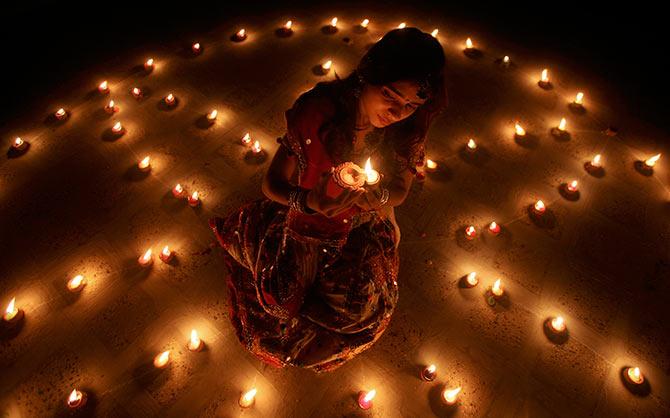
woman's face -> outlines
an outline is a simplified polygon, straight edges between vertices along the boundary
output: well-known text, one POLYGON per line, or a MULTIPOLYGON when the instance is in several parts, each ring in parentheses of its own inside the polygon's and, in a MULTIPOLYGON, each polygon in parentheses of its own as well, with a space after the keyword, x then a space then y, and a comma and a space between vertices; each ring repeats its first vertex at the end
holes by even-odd
POLYGON ((365 84, 360 97, 360 104, 362 109, 369 119, 372 125, 377 128, 382 128, 402 120, 410 116, 420 106, 427 100, 418 97, 417 93, 419 89, 419 85, 414 81, 396 81, 388 84, 376 86, 377 85, 365 84))

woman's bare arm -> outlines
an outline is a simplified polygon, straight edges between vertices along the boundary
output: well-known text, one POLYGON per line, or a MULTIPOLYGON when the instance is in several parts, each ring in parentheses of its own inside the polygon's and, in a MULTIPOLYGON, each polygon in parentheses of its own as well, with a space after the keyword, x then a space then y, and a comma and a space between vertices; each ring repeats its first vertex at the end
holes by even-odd
POLYGON ((409 193, 410 188, 414 177, 414 174, 409 170, 403 170, 402 172, 393 174, 386 184, 382 183, 389 191, 389 201, 385 204, 395 207, 401 205, 404 201, 409 193))
POLYGON ((295 187, 290 181, 297 166, 297 157, 290 154, 286 147, 280 146, 275 153, 268 169, 263 179, 262 186, 262 191, 267 198, 287 206, 289 194, 295 187))

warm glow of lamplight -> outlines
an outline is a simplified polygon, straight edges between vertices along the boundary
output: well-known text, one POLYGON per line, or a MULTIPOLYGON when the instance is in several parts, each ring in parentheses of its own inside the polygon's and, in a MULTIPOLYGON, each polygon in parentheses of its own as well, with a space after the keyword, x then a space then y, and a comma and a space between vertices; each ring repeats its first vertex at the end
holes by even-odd
POLYGON ((644 377, 639 368, 640 367, 636 367, 632 368, 628 368, 626 372, 627 376, 630 380, 632 382, 636 384, 640 384, 644 382, 644 377))
POLYGON ((196 205, 199 201, 199 193, 196 191, 194 191, 189 197, 189 204, 193 205, 195 203, 196 205))
POLYGON ((12 298, 5 311, 5 315, 4 313, 3 318, 5 321, 11 321, 18 314, 19 310, 15 307, 16 302, 16 298, 12 298))
POLYGON ((476 235, 476 230, 474 226, 469 226, 465 229, 465 233, 468 238, 474 238, 476 235))
POLYGON ((600 167, 601 165, 601 156, 602 155, 598 154, 594 156, 590 163, 592 167, 600 167))
POLYGON ((262 149, 259 141, 257 139, 252 146, 251 148, 253 153, 257 154, 261 152, 262 149))
POLYGON ((371 408, 372 406, 372 402, 374 398, 376 395, 376 391, 377 390, 373 389, 367 392, 361 392, 359 396, 358 403, 359 407, 362 409, 366 410, 371 408))
POLYGON ((245 133, 245 134, 242 138, 242 143, 247 145, 251 143, 251 138, 250 133, 245 133))
POLYGON ((240 38, 244 38, 246 35, 246 30, 244 29, 240 29, 237 33, 237 37, 240 38))
POLYGON ((143 266, 147 266, 151 264, 153 260, 152 257, 152 250, 150 247, 138 260, 139 264, 143 266))
POLYGON ((653 167, 660 158, 661 156, 660 152, 659 154, 657 154, 652 157, 651 157, 645 161, 645 165, 648 167, 653 167))
POLYGON ((153 363, 156 368, 162 368, 164 367, 169 363, 170 359, 170 351, 168 350, 157 355, 154 359, 153 363))
POLYGON ((146 60, 144 64, 145 69, 149 70, 153 68, 154 64, 154 59, 152 58, 150 58, 146 60))
POLYGON ((250 407, 254 403, 256 394, 257 394, 257 390, 255 387, 250 390, 242 394, 239 400, 239 405, 244 408, 250 407))
POLYGON ((543 69, 541 75, 541 82, 544 83, 548 83, 549 81, 548 73, 548 69, 543 69))
POLYGON ((323 62, 322 66, 321 66, 323 70, 327 72, 328 71, 331 69, 332 65, 332 60, 329 60, 324 63, 323 62))
POLYGON ((502 296, 503 292, 503 288, 501 283, 501 279, 497 279, 494 283, 491 289, 491 292, 496 296, 502 296))
POLYGON ((474 151, 477 147, 476 143, 473 139, 469 139, 467 146, 469 150, 474 151))
POLYGON ((437 38, 439 31, 437 28, 435 29, 431 32, 431 34, 432 36, 436 38, 437 38))
POLYGON ((580 92, 579 91, 576 95, 574 102, 574 104, 578 105, 582 105, 583 103, 584 93, 580 92))
POLYGON ((177 198, 183 198, 184 196, 184 188, 178 183, 173 187, 172 192, 173 196, 177 198))
POLYGON ((489 226, 489 232, 495 235, 499 234, 501 229, 500 226, 494 221, 492 221, 489 226))
POLYGON ((466 41, 466 49, 472 49, 473 47, 473 43, 471 39, 472 38, 467 38, 466 41))
POLYGON ((171 105, 174 103, 175 99, 173 94, 171 93, 169 93, 165 98, 165 103, 169 105, 171 105))
POLYGON ((218 114, 218 111, 215 109, 213 110, 207 114, 207 118, 209 121, 213 121, 217 118, 218 114))
POLYGON ((404 22, 403 22, 398 25, 398 29, 404 29, 406 27, 406 23, 404 22))
POLYGON ((436 367, 434 364, 430 364, 430 365, 426 367, 422 370, 420 375, 423 380, 428 381, 432 381, 435 379, 436 375, 436 367))
POLYGON ((161 252, 159 256, 162 261, 166 263, 169 263, 172 259, 174 255, 174 252, 170 250, 168 245, 165 245, 161 252))
POLYGON ((193 52, 196 53, 200 52, 201 48, 201 44, 198 42, 197 42, 193 44, 192 47, 193 52))
POLYGON ((461 386, 453 389, 445 389, 442 394, 443 399, 446 403, 450 405, 455 403, 461 390, 461 386))
POLYGON ((85 278, 81 275, 77 275, 68 281, 67 286, 70 291, 77 291, 81 289, 85 283, 85 278))
POLYGON ((333 17, 331 20, 330 24, 334 29, 337 25, 338 19, 337 17, 333 17))
POLYGON ((290 20, 288 20, 285 24, 284 26, 285 30, 291 30, 292 26, 292 21, 290 20))
POLYGON ((132 92, 133 96, 137 98, 141 97, 142 92, 141 91, 139 88, 135 87, 132 90, 132 92))
POLYGON ((118 133, 122 131, 123 130, 123 126, 122 126, 121 122, 117 122, 113 125, 112 130, 114 133, 118 133))
POLYGON ((98 89, 101 93, 106 93, 109 91, 108 82, 105 80, 99 84, 98 89))
POLYGON ((67 403, 70 408, 76 408, 80 406, 83 400, 83 393, 75 388, 76 389, 73 389, 68 398, 67 403))
POLYGON ((202 347, 203 343, 201 339, 200 339, 196 330, 192 329, 191 331, 190 338, 188 346, 189 350, 194 351, 199 351, 202 347))
POLYGON ((379 182, 380 178, 379 172, 373 169, 372 166, 371 162, 371 158, 368 158, 365 164, 364 171, 365 169, 366 179, 366 183, 369 185, 373 185, 379 182))
POLYGON ((116 109, 114 100, 110 100, 106 106, 105 107, 105 111, 109 113, 113 113, 118 109, 116 109))
POLYGON ((437 168, 437 163, 434 161, 430 159, 427 159, 426 162, 426 168, 430 170, 433 170, 437 168))
POLYGON ((475 272, 471 272, 467 275, 466 280, 467 284, 471 286, 475 286, 477 285, 479 281, 477 277, 477 273, 475 272))
POLYGON ((538 200, 534 205, 534 210, 538 212, 538 213, 542 213, 545 211, 546 207, 543 201, 542 200, 538 200))
POLYGON ((360 25, 361 27, 366 28, 368 27, 370 21, 367 18, 363 20, 360 25))
POLYGON ((563 317, 559 316, 557 316, 550 321, 551 328, 556 332, 560 332, 564 331, 566 327, 565 324, 563 317))
POLYGON ((572 182, 567 185, 567 190, 572 193, 576 192, 578 189, 578 182, 577 180, 573 180, 572 182))
POLYGON ((524 128, 518 123, 515 123, 515 134, 518 136, 525 136, 526 132, 524 128))
POLYGON ((138 164, 139 169, 143 171, 149 170, 151 166, 150 163, 150 158, 149 156, 145 156, 138 164))
POLYGON ((567 122, 565 118, 562 118, 558 126, 558 130, 563 131, 567 130, 566 129, 567 122))
POLYGON ((21 148, 25 142, 19 137, 16 137, 13 143, 13 147, 16 148, 21 148))
POLYGON ((508 64, 510 61, 510 57, 508 56, 504 56, 503 59, 503 63, 508 64))
POLYGON ((55 117, 58 119, 62 119, 66 116, 66 112, 64 108, 59 108, 55 113, 55 117))

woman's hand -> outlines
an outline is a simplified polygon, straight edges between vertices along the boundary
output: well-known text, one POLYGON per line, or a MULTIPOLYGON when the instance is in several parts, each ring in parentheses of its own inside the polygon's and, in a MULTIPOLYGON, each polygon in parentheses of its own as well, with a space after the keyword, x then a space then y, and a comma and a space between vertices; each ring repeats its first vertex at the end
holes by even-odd
POLYGON ((343 212, 351 207, 365 192, 365 188, 360 188, 356 190, 349 189, 345 189, 335 198, 327 197, 327 186, 332 174, 332 170, 322 173, 316 186, 308 192, 306 202, 308 208, 329 217, 333 217, 343 212))
POLYGON ((356 200, 355 204, 365 211, 369 211, 376 210, 382 207, 383 205, 381 201, 382 193, 383 195, 381 188, 375 187, 367 190, 356 200))

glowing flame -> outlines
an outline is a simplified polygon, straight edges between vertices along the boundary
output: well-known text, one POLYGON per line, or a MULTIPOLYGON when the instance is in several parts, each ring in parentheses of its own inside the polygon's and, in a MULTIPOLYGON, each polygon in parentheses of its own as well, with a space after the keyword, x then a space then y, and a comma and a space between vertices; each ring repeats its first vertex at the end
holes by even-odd
POLYGON ((473 47, 473 43, 471 39, 472 38, 467 38, 466 41, 466 49, 472 49, 473 47))
POLYGON ((470 286, 474 286, 478 284, 478 282, 477 273, 473 271, 467 275, 466 281, 470 286))
POLYGON ((659 153, 652 157, 651 157, 645 161, 645 165, 646 165, 649 167, 653 167, 660 158, 661 156, 661 154, 659 153))
POLYGON ((557 316, 551 320, 551 326, 554 330, 559 331, 563 331, 565 328, 565 323, 563 317, 559 316, 557 316))
POLYGON ((637 384, 641 384, 643 382, 644 378, 638 366, 633 368, 628 368, 627 373, 627 374, 631 381, 632 381, 637 384))
POLYGON ((24 142, 20 137, 16 137, 14 141, 14 142, 13 146, 17 148, 21 147, 24 143, 24 142))
POLYGON ((78 391, 75 387, 75 389, 73 389, 68 398, 68 404, 72 406, 77 404, 82 400, 83 396, 82 392, 78 391))
POLYGON ((364 169, 366 176, 366 182, 369 184, 374 184, 378 182, 380 177, 379 173, 375 170, 372 168, 371 159, 372 158, 368 158, 365 164, 364 169))
POLYGON ((196 191, 194 191, 191 196, 190 199, 193 201, 198 201, 199 197, 199 193, 196 191))
POLYGON ((472 237, 476 235, 476 230, 474 226, 468 226, 465 231, 466 235, 467 235, 470 237, 472 237))
POLYGON ((404 22, 403 22, 398 25, 398 29, 404 29, 406 27, 406 23, 404 22))
POLYGON ((218 115, 218 111, 214 109, 209 114, 208 112, 207 118, 210 120, 214 120, 216 119, 218 115))
POLYGON ((144 255, 140 257, 139 262, 144 265, 148 264, 151 260, 152 256, 152 249, 150 248, 143 254, 144 255))
POLYGON ((494 233, 498 233, 500 230, 500 228, 498 224, 494 221, 492 221, 489 226, 489 230, 494 233))
POLYGON ((501 279, 497 279, 494 283, 491 289, 491 291, 494 295, 499 296, 500 296, 503 294, 503 290, 501 282, 501 279))
POLYGON ((132 93, 135 97, 139 97, 141 94, 141 90, 139 88, 135 87, 132 89, 132 93))
POLYGON ((565 131, 566 129, 567 122, 565 118, 562 118, 558 126, 558 129, 561 131, 565 131))
POLYGON ((261 152, 261 146, 259 141, 257 139, 252 146, 252 150, 254 153, 258 153, 261 152))
POLYGON ((152 58, 148 58, 150 59, 147 59, 144 65, 148 68, 153 67, 154 63, 154 59, 152 58))
POLYGON ((171 250, 170 250, 168 245, 165 245, 162 251, 162 255, 165 257, 169 257, 171 254, 171 250))
POLYGON ((155 367, 160 368, 164 367, 169 361, 170 351, 168 350, 159 354, 154 358, 154 362, 153 362, 155 367))
POLYGON ((199 51, 201 47, 200 43, 197 42, 192 45, 192 49, 195 51, 199 51))
POLYGON ((105 81, 101 82, 98 87, 99 91, 104 92, 106 92, 108 89, 108 83, 105 79, 105 81))
POLYGON ((595 167, 600 167, 601 165, 601 156, 602 155, 598 154, 596 155, 595 155, 591 162, 591 165, 595 167))
POLYGON ((427 159, 426 162, 426 167, 429 169, 433 169, 437 168, 437 163, 434 161, 430 159, 427 159))
POLYGON ((503 63, 508 64, 510 61, 510 57, 508 56, 504 56, 503 59, 503 63))
POLYGON ((139 162, 138 167, 141 169, 146 169, 150 167, 150 157, 148 156, 146 156, 139 162))
POLYGON ((574 102, 574 103, 578 105, 582 105, 583 103, 584 93, 580 92, 579 91, 576 95, 574 102))
POLYGON ((568 190, 572 192, 576 191, 578 187, 578 182, 577 180, 573 180, 568 186, 568 190))
POLYGON ((332 66, 332 60, 329 60, 322 64, 322 69, 325 71, 329 71, 332 66))
POLYGON ((432 364, 428 366, 426 370, 429 373, 434 373, 436 370, 436 366, 433 364, 432 364))
POLYGON ((7 307, 5 312, 4 319, 8 321, 14 318, 18 313, 18 307, 17 309, 15 305, 16 299, 15 297, 11 299, 11 300, 7 307))
POLYGON ((517 136, 523 136, 527 133, 526 132, 524 129, 519 123, 515 123, 515 132, 517 136))
POLYGON ((549 82, 548 71, 547 69, 543 69, 541 75, 541 82, 546 83, 548 83, 549 82))
POLYGON ((237 37, 240 38, 242 38, 246 36, 246 30, 244 29, 240 29, 237 33, 237 37))
POLYGON ((193 350, 197 350, 200 348, 201 344, 201 340, 198 335, 197 331, 194 329, 191 330, 189 345, 189 349, 193 350))
POLYGON ((114 100, 110 100, 108 104, 107 103, 107 108, 109 109, 113 109, 115 105, 115 104, 114 100))
POLYGON ((292 26, 292 22, 293 21, 289 20, 285 23, 284 28, 287 30, 291 30, 292 26))
POLYGON ((446 403, 451 404, 455 403, 457 399, 457 397, 461 390, 461 386, 453 389, 445 389, 442 394, 444 399, 446 403))
POLYGON ((250 390, 242 394, 239 401, 240 406, 245 407, 251 406, 254 402, 255 397, 257 393, 257 389, 255 387, 250 390))
POLYGON ((172 104, 174 101, 174 95, 171 93, 169 93, 165 98, 165 102, 169 104, 172 104))
POLYGON ((121 122, 117 122, 113 125, 112 130, 112 131, 116 133, 120 132, 123 128, 121 122))
POLYGON ((432 36, 436 38, 437 38, 439 31, 437 28, 435 29, 431 32, 431 34, 432 36))
POLYGON ((376 390, 374 389, 368 392, 367 392, 363 399, 366 402, 370 402, 376 395, 376 390))
POLYGON ((336 27, 337 25, 338 19, 337 17, 333 17, 331 20, 330 24, 332 27, 336 27))
POLYGON ((80 288, 83 284, 84 282, 84 278, 82 275, 78 275, 69 280, 68 284, 68 288, 71 290, 76 290, 80 288))
POLYGON ((546 207, 543 201, 542 200, 538 200, 535 204, 534 207, 536 211, 540 212, 544 212, 546 207))
POLYGON ((178 193, 182 193, 184 189, 183 188, 179 183, 174 187, 174 191, 178 193))
POLYGON ((249 144, 251 142, 251 138, 250 133, 247 132, 242 138, 242 142, 245 144, 249 144))
POLYGON ((56 117, 61 118, 65 116, 66 114, 66 112, 64 108, 59 108, 55 113, 56 117))
POLYGON ((474 150, 478 147, 473 139, 469 139, 468 144, 467 142, 467 146, 470 150, 474 150))
POLYGON ((369 19, 365 18, 367 19, 365 19, 361 22, 360 26, 364 28, 367 28, 370 22, 369 19))

